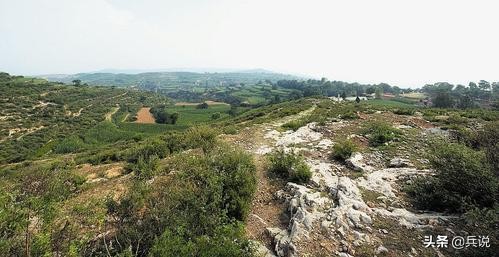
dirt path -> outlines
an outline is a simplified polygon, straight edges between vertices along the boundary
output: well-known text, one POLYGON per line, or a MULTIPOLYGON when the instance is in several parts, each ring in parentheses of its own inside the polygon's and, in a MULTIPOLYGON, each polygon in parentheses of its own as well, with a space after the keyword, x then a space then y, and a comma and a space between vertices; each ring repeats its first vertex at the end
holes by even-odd
POLYGON ((268 131, 275 129, 290 121, 299 119, 308 115, 316 109, 315 104, 313 107, 297 114, 285 117, 273 122, 255 125, 245 129, 236 135, 226 135, 225 139, 243 148, 254 156, 256 167, 256 172, 258 181, 256 193, 253 199, 251 210, 246 222, 246 233, 249 239, 257 241, 265 245, 270 249, 272 248, 272 239, 265 230, 269 227, 276 227, 284 229, 288 226, 289 217, 286 217, 286 207, 285 203, 276 198, 275 194, 285 186, 285 183, 281 180, 271 178, 268 173, 266 158, 263 154, 266 152, 268 140, 264 137, 268 131))
POLYGON ((128 118, 129 117, 129 113, 127 113, 123 119, 122 118, 121 122, 125 122, 128 118))
POLYGON ((138 111, 137 116, 137 120, 134 122, 139 123, 151 124, 156 123, 154 118, 150 111, 151 108, 147 107, 143 107, 138 111))
POLYGON ((110 112, 105 115, 105 119, 106 121, 110 121, 112 120, 112 116, 119 110, 119 106, 117 106, 113 108, 110 112))

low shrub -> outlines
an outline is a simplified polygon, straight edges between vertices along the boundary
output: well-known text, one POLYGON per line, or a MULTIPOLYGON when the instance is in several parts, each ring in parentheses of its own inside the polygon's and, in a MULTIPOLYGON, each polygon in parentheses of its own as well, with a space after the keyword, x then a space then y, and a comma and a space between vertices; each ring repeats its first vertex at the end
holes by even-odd
POLYGON ((126 151, 124 155, 127 162, 132 163, 138 163, 139 159, 146 160, 153 156, 159 157, 160 158, 164 158, 168 153, 169 155, 169 150, 167 142, 160 140, 157 139, 153 140, 149 140, 126 151))
POLYGON ((185 137, 186 143, 189 148, 202 148, 205 153, 206 153, 213 148, 217 140, 217 137, 219 133, 217 130, 207 126, 200 126, 198 127, 193 127, 187 130, 185 137))
POLYGON ((346 111, 338 115, 338 118, 343 119, 350 120, 354 119, 358 119, 359 117, 354 111, 350 110, 349 110, 347 111, 346 111))
POLYGON ((230 125, 231 126, 227 126, 223 128, 223 131, 225 134, 234 135, 238 133, 238 130, 236 126, 230 125))
POLYGON ((393 112, 394 114, 401 115, 414 115, 415 111, 414 109, 406 108, 401 108, 399 109, 394 109, 393 112))
POLYGON ((493 121, 495 122, 490 122, 485 125, 476 135, 477 143, 479 146, 485 153, 487 161, 493 171, 495 171, 496 176, 499 178, 499 121, 493 121))
POLYGON ((497 181, 490 168, 487 164, 483 152, 473 150, 463 145, 452 143, 438 143, 431 152, 430 158, 430 162, 437 174, 433 177, 416 179, 408 189, 408 193, 412 198, 416 206, 420 208, 441 211, 446 210, 456 212, 464 212, 467 206, 492 207, 496 201, 497 187, 497 181))
POLYGON ((281 127, 286 129, 290 129, 294 131, 298 130, 301 127, 306 125, 306 120, 302 119, 298 119, 300 120, 293 120, 286 123, 281 126, 281 127))
POLYGON ((293 182, 302 183, 306 183, 311 178, 312 174, 310 169, 301 156, 291 153, 287 153, 282 150, 279 150, 269 156, 269 160, 271 164, 270 171, 293 182))
POLYGON ((352 153, 356 151, 357 147, 352 141, 347 139, 347 140, 340 141, 333 145, 333 152, 332 154, 333 158, 338 160, 343 161, 347 159, 351 156, 352 153))
POLYGON ((446 121, 447 124, 454 124, 456 125, 465 124, 469 121, 468 120, 466 117, 462 117, 458 114, 451 114, 447 120, 446 121))
POLYGON ((73 153, 77 152, 84 149, 85 148, 85 144, 81 138, 77 136, 71 136, 64 139, 60 142, 54 146, 54 152, 58 154, 73 153))
MULTIPOLYGON (((124 256, 128 253, 139 256, 253 256, 248 241, 245 237, 243 223, 249 211, 252 198, 256 189, 255 167, 252 157, 244 151, 225 145, 216 144, 209 153, 203 154, 195 151, 180 155, 174 155, 169 161, 168 169, 176 171, 167 176, 156 176, 153 182, 135 179, 132 187, 118 202, 109 197, 106 203, 108 213, 118 224, 115 236, 109 238, 109 243, 116 246, 109 250, 112 256, 124 256)), ((105 245, 100 239, 96 247, 105 251, 105 245)))
POLYGON ((186 233, 168 230, 163 233, 155 242, 150 252, 149 256, 154 257, 156 256, 161 257, 194 256, 227 256, 240 257, 253 256, 248 240, 241 240, 244 234, 244 230, 241 226, 233 225, 225 225, 216 229, 214 235, 205 235, 192 238, 186 233))
POLYGON ((221 117, 221 113, 219 112, 214 112, 216 113, 212 113, 211 118, 212 120, 216 120, 220 118, 221 117))
POLYGON ((138 160, 134 163, 130 163, 124 168, 129 172, 134 172, 137 178, 142 179, 148 179, 152 178, 155 174, 159 167, 159 160, 158 156, 154 155, 150 155, 152 156, 143 157, 145 156, 139 156, 138 160))
POLYGON ((370 146, 379 146, 384 144, 395 139, 396 138, 401 135, 401 131, 393 127, 389 124, 385 122, 379 121, 374 121, 376 122, 371 122, 366 125, 362 130, 362 134, 366 135, 369 140, 370 146))

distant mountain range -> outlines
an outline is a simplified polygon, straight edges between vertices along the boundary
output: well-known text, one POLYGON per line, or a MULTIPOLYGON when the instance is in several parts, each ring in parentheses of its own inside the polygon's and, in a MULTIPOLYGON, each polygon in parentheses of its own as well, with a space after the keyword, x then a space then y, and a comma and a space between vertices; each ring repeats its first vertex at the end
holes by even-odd
POLYGON ((206 87, 217 86, 241 84, 255 84, 267 81, 275 82, 279 80, 304 79, 303 77, 293 75, 277 73, 263 69, 238 70, 234 69, 208 69, 187 68, 183 69, 140 70, 134 69, 127 70, 115 69, 107 69, 94 72, 73 74, 52 74, 35 76, 52 81, 56 81, 66 83, 72 83, 73 80, 80 80, 82 84, 124 87, 135 87, 153 89, 169 88, 182 89, 189 87, 202 85, 206 87))
POLYGON ((94 71, 78 73, 74 74, 47 74, 37 75, 34 77, 53 78, 61 78, 78 74, 93 74, 100 73, 123 74, 133 74, 150 73, 173 72, 181 72, 204 73, 274 73, 278 74, 278 72, 268 70, 259 68, 251 69, 240 69, 218 68, 174 68, 152 69, 103 69, 94 71))
POLYGON ((168 68, 164 69, 104 69, 93 72, 88 73, 98 73, 131 74, 150 73, 153 72, 183 72, 206 73, 277 73, 272 71, 263 69, 238 69, 216 68, 168 68))

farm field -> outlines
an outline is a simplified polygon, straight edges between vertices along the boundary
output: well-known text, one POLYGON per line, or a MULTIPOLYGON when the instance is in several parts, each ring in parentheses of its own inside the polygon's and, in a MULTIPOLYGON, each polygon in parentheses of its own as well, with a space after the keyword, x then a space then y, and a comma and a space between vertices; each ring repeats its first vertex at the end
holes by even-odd
POLYGON ((220 113, 220 117, 216 119, 223 119, 229 117, 228 111, 232 108, 226 104, 212 104, 206 109, 199 109, 192 105, 187 106, 173 106, 166 108, 170 112, 175 112, 179 113, 179 118, 176 125, 184 125, 191 126, 200 123, 205 123, 213 121, 212 115, 216 113, 220 113))
POLYGON ((150 112, 150 109, 152 108, 146 107, 142 107, 138 112, 136 115, 137 118, 135 122, 137 123, 150 124, 154 124, 155 122, 155 120, 153 116, 150 112))
MULTIPOLYGON (((201 102, 177 102, 176 101, 175 106, 195 106, 201 104, 201 102)), ((212 101, 204 101, 204 103, 207 103, 209 105, 224 105, 222 104, 228 105, 227 103, 212 101)))

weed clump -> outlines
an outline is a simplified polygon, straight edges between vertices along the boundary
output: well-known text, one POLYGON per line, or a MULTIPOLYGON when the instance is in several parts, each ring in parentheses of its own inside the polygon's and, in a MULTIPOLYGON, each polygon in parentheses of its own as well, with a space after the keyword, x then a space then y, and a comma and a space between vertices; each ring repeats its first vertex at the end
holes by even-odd
POLYGON ((372 122, 367 124, 362 130, 362 134, 366 135, 369 140, 370 146, 379 146, 391 141, 401 135, 401 131, 393 127, 389 124, 385 122, 378 121, 372 122))
POLYGON ((294 131, 298 130, 299 128, 304 126, 306 125, 306 121, 304 119, 301 119, 297 120, 293 120, 286 123, 281 126, 281 127, 286 129, 290 129, 294 131))
POLYGON ((357 150, 357 146, 350 140, 348 139, 339 142, 334 145, 333 146, 333 150, 332 157, 337 160, 344 161, 349 158, 352 154, 354 152, 357 150))
POLYGON ((301 156, 290 153, 287 153, 282 150, 279 150, 269 156, 269 160, 271 164, 270 171, 293 182, 300 183, 304 183, 308 182, 312 175, 309 167, 301 156))

